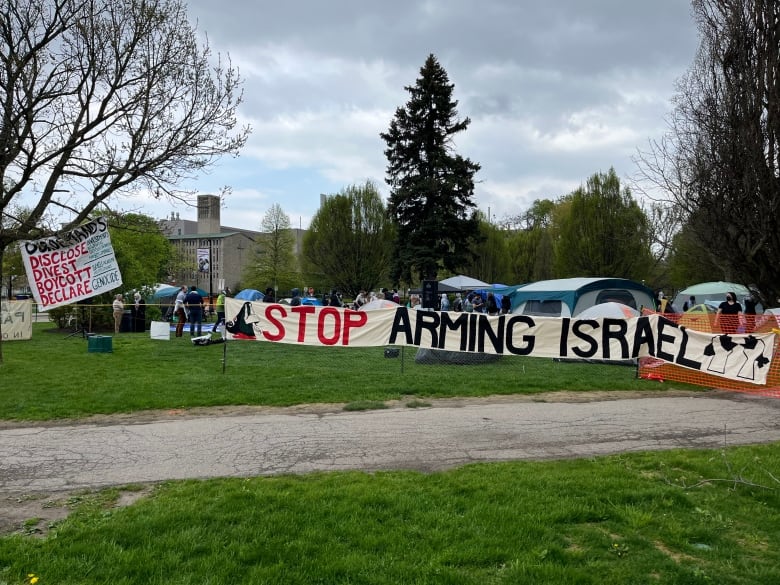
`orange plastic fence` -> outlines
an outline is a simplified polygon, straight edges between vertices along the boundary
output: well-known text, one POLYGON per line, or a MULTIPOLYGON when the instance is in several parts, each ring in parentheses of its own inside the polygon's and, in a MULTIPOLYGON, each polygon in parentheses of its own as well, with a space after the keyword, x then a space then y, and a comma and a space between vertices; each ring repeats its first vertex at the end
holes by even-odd
MULTIPOLYGON (((650 357, 639 359, 639 377, 660 381, 669 380, 707 387, 765 396, 780 398, 780 336, 775 335, 774 352, 765 386, 732 380, 688 369, 650 357)), ((662 315, 689 329, 706 332, 721 333, 748 333, 752 332, 767 333, 780 328, 777 315, 747 315, 739 316, 721 315, 718 319, 714 313, 688 313, 676 314, 666 313, 662 315)), ((645 310, 643 314, 652 314, 652 311, 645 310)))

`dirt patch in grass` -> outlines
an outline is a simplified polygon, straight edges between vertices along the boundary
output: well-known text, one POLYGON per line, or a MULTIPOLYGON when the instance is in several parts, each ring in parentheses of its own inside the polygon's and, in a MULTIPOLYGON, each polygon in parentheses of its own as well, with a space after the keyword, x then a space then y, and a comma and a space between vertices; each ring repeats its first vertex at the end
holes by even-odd
MULTIPOLYGON (((80 491, 74 492, 19 494, 0 494, 0 535, 21 534, 34 538, 45 538, 55 523, 66 518, 74 508, 86 498, 95 497, 95 492, 80 491)), ((109 508, 119 508, 129 506, 152 492, 154 486, 147 485, 118 489, 116 499, 105 505, 109 508)))

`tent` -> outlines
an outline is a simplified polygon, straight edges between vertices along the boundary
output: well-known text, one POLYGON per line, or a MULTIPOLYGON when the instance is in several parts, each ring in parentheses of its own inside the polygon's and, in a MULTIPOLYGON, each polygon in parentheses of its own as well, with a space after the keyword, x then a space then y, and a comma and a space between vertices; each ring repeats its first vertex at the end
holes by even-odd
POLYGON ((537 316, 564 317, 577 316, 584 310, 592 306, 611 301, 621 303, 635 309, 640 310, 644 307, 655 308, 653 292, 643 284, 623 278, 583 277, 579 278, 553 279, 502 289, 494 289, 494 293, 509 295, 512 301, 512 313, 537 316))
MULTIPOLYGON (((315 306, 323 306, 323 302, 319 298, 309 297, 299 297, 300 301, 300 305, 315 306)), ((279 303, 282 304, 290 305, 292 301, 292 297, 289 297, 278 300, 279 303)), ((256 300, 262 300, 261 298, 256 300)))
POLYGON ((490 284, 468 276, 462 275, 458 275, 439 281, 439 292, 448 292, 441 287, 444 285, 451 287, 456 291, 466 291, 486 288, 490 288, 490 284))
POLYGON ((361 311, 365 311, 387 309, 395 309, 399 307, 399 304, 389 300, 383 299, 375 299, 361 306, 358 310, 361 311))
POLYGON ((697 304, 690 308, 679 316, 679 325, 695 331, 712 332, 715 313, 717 312, 717 303, 707 302, 697 304))
POLYGON ((618 318, 630 318, 639 316, 640 314, 638 310, 622 303, 610 301, 591 306, 577 315, 578 319, 618 318))
POLYGON ((180 286, 171 285, 163 284, 157 284, 154 288, 154 294, 150 297, 153 302, 158 302, 172 296, 175 297, 178 293, 180 289, 180 286))
POLYGON ((233 297, 236 299, 250 301, 261 301, 264 297, 263 293, 255 289, 243 289, 233 297))
POLYGON ((712 301, 708 302, 702 303, 697 304, 690 308, 685 312, 692 314, 702 314, 713 313, 717 312, 718 306, 719 303, 714 303, 712 301))
POLYGON ((180 286, 161 284, 157 284, 154 288, 154 292, 151 297, 147 297, 146 301, 150 304, 155 304, 159 305, 162 316, 166 319, 172 317, 176 298, 180 290, 180 286))
POLYGON ((708 301, 713 301, 719 304, 720 302, 725 301, 726 293, 731 292, 735 293, 739 302, 750 294, 749 288, 735 283, 720 281, 709 282, 701 283, 689 287, 679 292, 674 300, 673 305, 681 308, 690 296, 695 296, 697 303, 702 303, 708 301))
MULTIPOLYGON (((462 289, 444 284, 441 282, 437 282, 437 294, 446 293, 453 293, 460 292, 462 289)), ((414 288, 409 290, 409 294, 415 294, 419 295, 423 293, 422 288, 414 288)))

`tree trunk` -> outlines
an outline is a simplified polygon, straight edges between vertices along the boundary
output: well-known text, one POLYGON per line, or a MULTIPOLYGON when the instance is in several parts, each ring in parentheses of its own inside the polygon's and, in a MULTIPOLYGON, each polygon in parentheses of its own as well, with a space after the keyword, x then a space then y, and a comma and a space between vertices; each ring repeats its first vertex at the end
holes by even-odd
MULTIPOLYGON (((3 281, 3 259, 6 246, 0 242, 0 289, 3 281)), ((3 353, 2 349, 3 339, 3 334, 2 330, 3 324, 3 320, 0 315, 0 367, 3 363, 3 353)), ((0 292, 0 304, 2 301, 2 295, 0 292)), ((8 299, 10 302, 10 285, 9 288, 9 295, 8 299)))

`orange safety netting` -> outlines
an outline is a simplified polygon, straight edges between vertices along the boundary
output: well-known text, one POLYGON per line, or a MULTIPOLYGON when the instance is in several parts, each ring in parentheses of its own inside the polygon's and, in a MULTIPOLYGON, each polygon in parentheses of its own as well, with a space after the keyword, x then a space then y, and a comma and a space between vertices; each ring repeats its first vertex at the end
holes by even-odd
MULTIPOLYGON (((775 335, 774 352, 769 371, 766 384, 760 385, 728 379, 674 365, 652 357, 639 358, 639 377, 658 381, 671 380, 706 387, 780 398, 780 336, 775 335)), ((738 316, 726 315, 717 316, 713 313, 664 313, 663 316, 689 329, 711 333, 770 333, 780 327, 779 316, 773 314, 747 315, 738 316)), ((644 310, 642 314, 652 314, 652 311, 644 310)))

